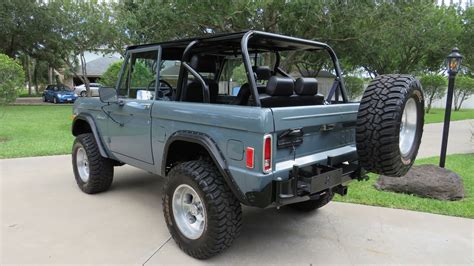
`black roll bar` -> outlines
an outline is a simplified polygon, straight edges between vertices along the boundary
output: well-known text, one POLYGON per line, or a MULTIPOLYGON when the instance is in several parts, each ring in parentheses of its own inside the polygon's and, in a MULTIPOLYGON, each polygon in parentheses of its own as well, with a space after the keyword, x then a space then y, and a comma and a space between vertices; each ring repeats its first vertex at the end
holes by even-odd
POLYGON ((191 56, 191 51, 193 47, 200 41, 194 40, 188 44, 183 53, 181 66, 180 67, 179 77, 183 77, 178 79, 176 96, 176 100, 181 101, 183 88, 187 82, 187 76, 186 71, 188 71, 200 82, 203 89, 203 99, 205 103, 210 103, 210 95, 209 88, 200 74, 195 70, 187 63, 191 56))
POLYGON ((315 41, 301 39, 293 37, 285 36, 271 33, 256 31, 250 31, 245 33, 241 41, 241 46, 242 56, 244 61, 244 65, 246 70, 248 79, 251 89, 252 96, 255 100, 256 106, 261 106, 260 100, 257 98, 258 92, 254 76, 250 59, 250 56, 248 52, 248 42, 250 38, 255 36, 268 38, 270 39, 288 41, 321 48, 325 49, 329 54, 333 62, 336 74, 336 78, 339 83, 339 88, 344 102, 348 102, 346 90, 344 82, 342 75, 342 71, 337 57, 333 49, 329 46, 327 44, 315 41))

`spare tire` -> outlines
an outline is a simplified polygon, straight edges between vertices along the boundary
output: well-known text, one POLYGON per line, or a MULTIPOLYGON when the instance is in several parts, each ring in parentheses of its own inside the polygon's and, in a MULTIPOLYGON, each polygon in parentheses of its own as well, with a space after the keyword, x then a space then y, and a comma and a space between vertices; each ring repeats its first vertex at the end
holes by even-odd
POLYGON ((365 170, 379 174, 398 177, 405 175, 412 165, 417 155, 422 136, 424 120, 424 98, 420 82, 412 76, 394 74, 392 75, 381 75, 372 80, 362 97, 357 116, 356 139, 356 145, 360 164, 365 170))

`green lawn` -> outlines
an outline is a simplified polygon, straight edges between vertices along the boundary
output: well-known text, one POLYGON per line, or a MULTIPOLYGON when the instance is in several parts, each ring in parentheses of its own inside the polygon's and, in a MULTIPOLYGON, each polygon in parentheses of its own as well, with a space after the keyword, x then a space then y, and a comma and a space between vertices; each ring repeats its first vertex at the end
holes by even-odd
MULTIPOLYGON (((445 110, 443 109, 435 108, 437 109, 432 109, 431 108, 430 113, 426 114, 425 112, 425 124, 434 123, 444 122, 444 116, 445 110)), ((462 109, 459 111, 452 111, 451 116, 451 121, 463 120, 470 119, 474 119, 474 109, 462 109)))
MULTIPOLYGON (((446 168, 452 170, 460 175, 463 179, 466 197, 460 201, 444 201, 419 197, 411 195, 388 192, 384 192, 376 190, 373 185, 376 180, 377 175, 370 175, 369 181, 354 181, 349 186, 348 194, 344 197, 337 195, 335 198, 336 201, 355 203, 367 205, 379 206, 419 211, 454 216, 459 216, 463 217, 474 218, 474 154, 469 154, 465 155, 448 155, 446 163, 446 168)), ((417 160, 415 164, 438 164, 439 160, 437 157, 417 160)))
POLYGON ((54 106, 12 106, 0 107, 0 158, 8 158, 64 154, 70 153, 73 140, 70 129, 71 125, 72 105, 56 105, 54 106))

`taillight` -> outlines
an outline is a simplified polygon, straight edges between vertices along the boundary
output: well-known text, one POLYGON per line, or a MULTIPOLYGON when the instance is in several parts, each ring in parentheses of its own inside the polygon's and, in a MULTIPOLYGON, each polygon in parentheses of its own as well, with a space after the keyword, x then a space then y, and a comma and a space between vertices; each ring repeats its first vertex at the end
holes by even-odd
POLYGON ((253 169, 254 167, 254 148, 250 147, 247 147, 246 150, 246 167, 249 168, 253 169))
POLYGON ((266 135, 264 136, 263 155, 263 171, 264 173, 268 173, 272 171, 272 139, 271 135, 266 135))

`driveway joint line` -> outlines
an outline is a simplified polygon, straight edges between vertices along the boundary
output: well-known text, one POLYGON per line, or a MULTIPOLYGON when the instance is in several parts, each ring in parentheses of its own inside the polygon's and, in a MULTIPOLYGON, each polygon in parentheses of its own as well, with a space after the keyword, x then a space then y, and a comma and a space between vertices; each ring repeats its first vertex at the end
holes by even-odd
POLYGON ((153 254, 142 264, 142 266, 146 266, 145 265, 156 253, 158 253, 158 251, 170 241, 171 237, 171 235, 165 242, 161 244, 153 254))

